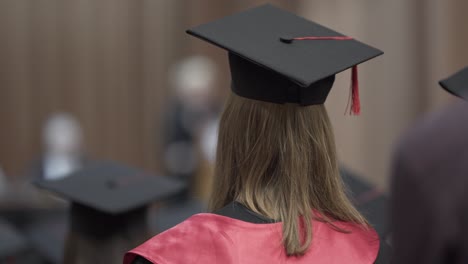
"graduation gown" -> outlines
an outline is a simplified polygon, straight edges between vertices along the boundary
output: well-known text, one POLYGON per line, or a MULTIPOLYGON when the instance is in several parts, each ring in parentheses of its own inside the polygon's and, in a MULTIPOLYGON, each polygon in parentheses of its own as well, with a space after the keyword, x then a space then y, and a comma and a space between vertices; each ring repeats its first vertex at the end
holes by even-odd
POLYGON ((209 213, 197 214, 171 229, 154 237, 143 244, 127 253, 124 258, 124 264, 144 264, 148 263, 159 264, 206 263, 244 264, 299 263, 332 264, 358 264, 375 263, 379 252, 380 243, 377 233, 372 229, 365 229, 357 225, 343 222, 335 222, 336 225, 351 232, 343 233, 334 230, 325 223, 313 221, 313 242, 308 252, 303 257, 287 257, 282 242, 282 224, 274 222, 249 210, 235 201, 214 214, 209 213))
POLYGON ((431 114, 410 129, 402 138, 396 152, 393 164, 391 210, 393 229, 394 261, 399 264, 414 263, 434 264, 445 263, 468 263, 468 194, 467 190, 468 182, 468 102, 458 102, 441 111, 431 114))

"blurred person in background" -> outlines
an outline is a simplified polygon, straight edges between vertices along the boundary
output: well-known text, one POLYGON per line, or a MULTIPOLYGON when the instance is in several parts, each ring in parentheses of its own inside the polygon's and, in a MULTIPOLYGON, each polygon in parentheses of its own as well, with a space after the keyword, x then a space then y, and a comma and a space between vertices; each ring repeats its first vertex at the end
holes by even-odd
MULTIPOLYGON (((383 263, 378 235, 347 198, 339 172, 333 134, 324 103, 338 72, 382 54, 379 50, 347 38, 341 40, 341 35, 321 26, 269 5, 264 5, 191 29, 188 33, 228 50, 232 81, 232 92, 227 101, 220 121, 214 184, 210 202, 210 213, 196 215, 173 228, 153 238, 126 254, 123 264, 152 263, 337 263, 383 263), (321 45, 313 40, 295 43, 293 37, 305 37, 311 34, 315 37, 325 37, 330 45, 321 45)), ((353 70, 353 113, 358 113, 357 73, 353 70)))
MULTIPOLYGON (((42 224, 54 218, 54 229, 59 230, 61 226, 65 224, 65 218, 60 218, 61 213, 65 211, 66 204, 48 195, 44 195, 32 186, 30 182, 31 178, 37 179, 41 178, 52 180, 60 178, 78 168, 78 163, 74 161, 72 151, 81 139, 80 131, 75 120, 67 114, 55 114, 46 121, 43 127, 42 135, 44 152, 28 169, 26 174, 15 177, 5 177, 0 171, 0 216, 4 219, 6 224, 11 224, 11 227, 18 231, 17 235, 12 232, 0 232, 0 254, 0 263, 4 263, 1 259, 3 247, 10 248, 7 252, 12 250, 12 245, 17 245, 20 237, 27 246, 25 250, 20 251, 18 256, 11 260, 11 263, 58 263, 47 250, 45 255, 42 246, 36 246, 43 243, 43 239, 36 243, 36 233, 43 231, 42 224)), ((49 238, 56 235, 48 229, 42 234, 49 238)), ((59 240, 63 240, 59 234, 59 240)), ((52 243, 53 248, 56 243, 52 243)))
POLYGON ((175 89, 175 95, 166 116, 166 131, 164 135, 165 146, 164 157, 165 165, 167 172, 171 175, 191 182, 200 166, 201 160, 199 148, 199 141, 202 136, 202 131, 218 114, 214 89, 217 73, 216 65, 207 57, 196 55, 184 59, 175 64, 170 71, 170 82, 175 89))
POLYGON ((212 176, 211 166, 213 161, 207 152, 212 154, 207 146, 211 143, 212 135, 210 128, 217 122, 219 108, 216 101, 214 85, 217 77, 217 68, 213 61, 206 57, 198 55, 194 55, 186 58, 173 65, 170 70, 169 79, 172 87, 174 87, 175 94, 169 105, 165 118, 165 129, 163 135, 164 145, 163 158, 166 174, 186 182, 187 189, 174 199, 161 206, 155 220, 161 231, 168 229, 188 218, 192 215, 207 210, 204 199, 207 195, 212 176))
POLYGON ((36 257, 35 263, 42 263, 40 259, 44 259, 48 263, 60 263, 65 231, 67 223, 66 210, 68 204, 64 201, 39 191, 30 184, 31 179, 40 179, 50 181, 56 181, 64 178, 80 169, 84 162, 83 147, 83 133, 80 125, 76 118, 69 113, 59 112, 49 116, 43 124, 41 134, 43 151, 28 170, 24 177, 11 177, 7 187, 0 199, 0 213, 21 232, 36 257))
MULTIPOLYGON (((466 189, 468 185, 468 102, 459 100, 441 111, 430 114, 415 125, 402 137, 394 157, 391 210, 393 229, 394 263, 402 264, 411 263, 437 264, 448 263, 468 263, 468 193, 466 189)), ((443 88, 455 95, 468 100, 468 67, 440 82, 443 88)))

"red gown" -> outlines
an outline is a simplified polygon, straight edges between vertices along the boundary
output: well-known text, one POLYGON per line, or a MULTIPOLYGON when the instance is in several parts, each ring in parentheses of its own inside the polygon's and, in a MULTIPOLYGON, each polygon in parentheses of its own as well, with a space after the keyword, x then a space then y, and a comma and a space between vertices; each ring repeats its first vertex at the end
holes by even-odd
POLYGON ((311 246, 304 256, 298 257, 288 257, 282 243, 282 223, 274 223, 260 224, 247 222, 216 214, 203 213, 195 215, 178 225, 152 238, 143 244, 127 253, 124 258, 124 264, 131 264, 137 256, 143 257, 151 263, 158 264, 210 264, 214 263, 231 264, 261 264, 284 263, 299 264, 303 263, 326 264, 370 264, 375 263, 380 245, 379 238, 374 229, 366 229, 354 224, 342 222, 334 222, 337 226, 349 231, 351 233, 344 233, 333 230, 327 223, 313 221, 313 240, 311 246))

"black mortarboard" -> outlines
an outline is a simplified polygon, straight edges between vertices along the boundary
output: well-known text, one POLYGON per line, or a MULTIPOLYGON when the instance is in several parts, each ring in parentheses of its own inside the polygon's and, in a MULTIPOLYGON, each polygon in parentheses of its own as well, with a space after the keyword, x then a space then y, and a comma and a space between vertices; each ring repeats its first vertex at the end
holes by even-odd
POLYGON ((453 75, 439 82, 442 87, 449 92, 457 96, 465 99, 468 100, 468 67, 466 67, 453 75))
POLYGON ((101 162, 86 167, 62 179, 50 181, 42 180, 34 182, 40 187, 53 192, 71 201, 70 220, 70 228, 75 231, 98 237, 105 237, 129 224, 140 223, 146 220, 144 216, 148 205, 152 202, 170 198, 180 192, 185 188, 184 184, 169 178, 160 176, 154 176, 126 166, 111 162, 101 162))
MULTIPOLYGON (((334 75, 349 68, 353 67, 353 94, 358 105, 357 82, 357 72, 356 65, 383 54, 383 52, 325 27, 270 5, 267 4, 189 29, 188 33, 222 48, 228 50, 232 79, 232 91, 240 96, 252 99, 276 103, 295 103, 303 105, 323 104, 333 84, 334 75)), ((355 112, 359 112, 359 104, 357 108, 355 112)))

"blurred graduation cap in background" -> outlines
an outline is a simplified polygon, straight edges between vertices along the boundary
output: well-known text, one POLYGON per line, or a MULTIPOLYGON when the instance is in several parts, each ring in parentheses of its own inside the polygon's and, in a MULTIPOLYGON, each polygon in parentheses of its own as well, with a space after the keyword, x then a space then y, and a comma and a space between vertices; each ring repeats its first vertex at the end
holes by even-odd
POLYGON ((465 67, 465 68, 461 70, 449 77, 445 79, 440 81, 439 83, 445 90, 454 95, 462 98, 466 100, 468 100, 468 67, 465 67))
MULTIPOLYGON (((167 177, 155 176, 115 162, 95 162, 66 177, 56 180, 49 180, 41 179, 34 181, 35 185, 70 201, 70 206, 68 214, 68 227, 69 233, 77 233, 83 236, 98 240, 102 240, 112 236, 131 226, 147 227, 147 213, 149 205, 154 202, 167 200, 181 192, 186 188, 185 184, 167 177)), ((47 239, 48 228, 53 228, 53 219, 48 221, 42 221, 40 225, 31 228, 36 232, 37 246, 56 262, 60 262, 62 257, 63 245, 49 245, 41 240, 47 239), (43 237, 37 234, 38 230, 43 232, 43 237)))
POLYGON ((183 184, 170 178, 152 175, 130 167, 113 162, 100 162, 88 166, 72 174, 68 178, 57 180, 38 180, 34 182, 40 188, 45 189, 54 193, 65 199, 70 200, 72 204, 72 211, 75 206, 80 210, 83 208, 93 210, 98 214, 102 213, 115 216, 124 214, 138 208, 147 206, 151 202, 168 198, 185 188, 183 184))

